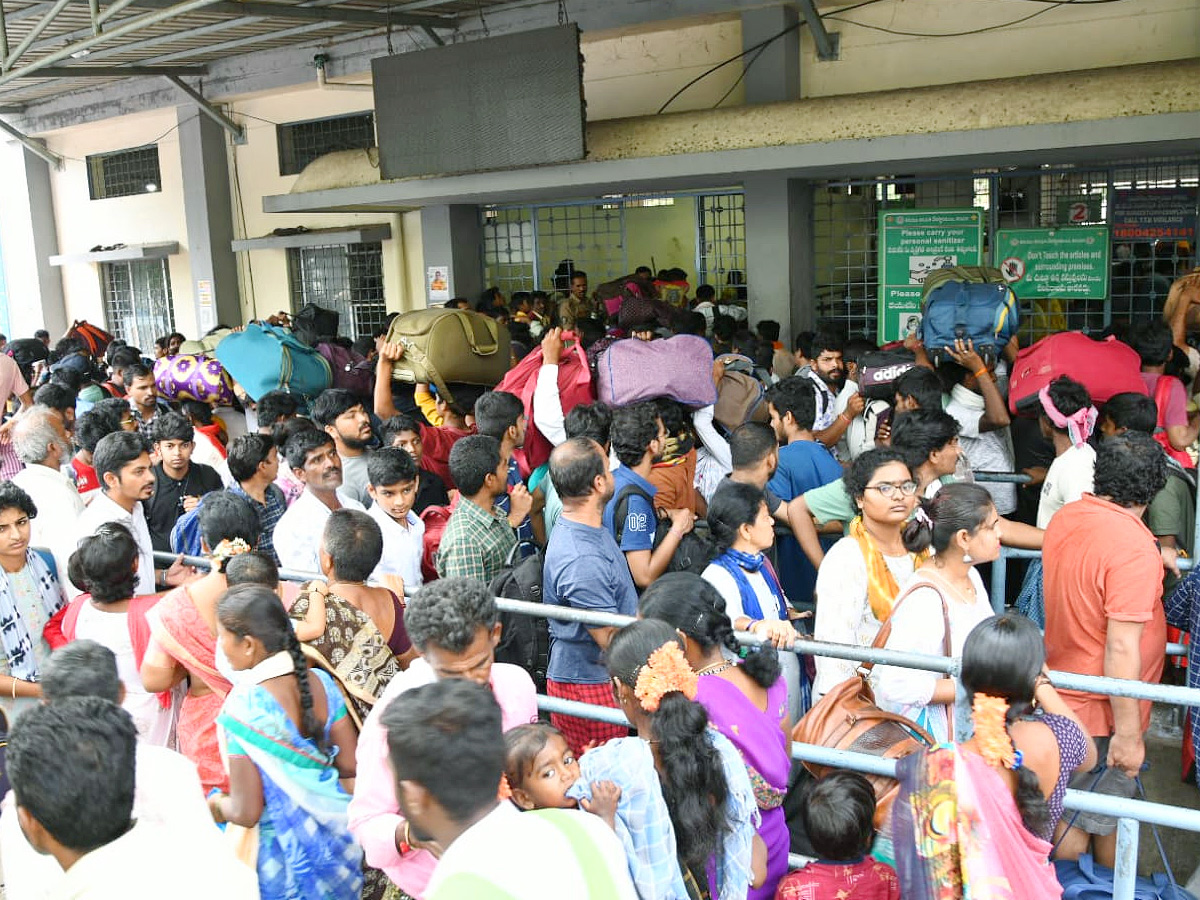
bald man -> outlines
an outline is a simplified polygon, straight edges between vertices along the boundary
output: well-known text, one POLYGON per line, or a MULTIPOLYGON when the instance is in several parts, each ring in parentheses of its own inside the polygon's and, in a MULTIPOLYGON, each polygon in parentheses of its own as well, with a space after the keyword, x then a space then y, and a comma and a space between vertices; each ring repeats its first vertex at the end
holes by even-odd
MULTIPOLYGON (((564 507, 548 543, 544 573, 544 603, 631 616, 637 612, 637 591, 625 559, 611 532, 603 524, 604 507, 614 494, 614 483, 605 452, 595 440, 575 436, 554 449, 549 462, 550 477, 564 507)), ((549 624, 551 647, 546 690, 552 696, 615 707, 602 654, 616 628, 596 627, 552 619, 549 624)), ((578 755, 589 742, 601 742, 628 734, 626 728, 552 713, 551 719, 578 755)))

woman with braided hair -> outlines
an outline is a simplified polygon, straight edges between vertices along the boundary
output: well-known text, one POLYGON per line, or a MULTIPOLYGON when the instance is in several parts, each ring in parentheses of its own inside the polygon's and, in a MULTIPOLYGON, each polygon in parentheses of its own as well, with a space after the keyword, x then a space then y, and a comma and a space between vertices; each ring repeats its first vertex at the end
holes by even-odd
POLYGON ((662 620, 644 619, 623 627, 612 638, 604 654, 616 702, 639 736, 613 739, 581 756, 580 777, 568 790, 567 797, 592 802, 591 785, 605 780, 620 787, 615 824, 626 850, 632 877, 643 900, 745 900, 750 883, 761 884, 766 875, 762 854, 755 854, 757 809, 745 765, 733 744, 710 725, 706 709, 697 702, 697 676, 683 654, 683 643, 675 630, 662 620))
POLYGON ((770 644, 761 645, 742 656, 721 595, 711 584, 695 574, 680 572, 663 575, 640 597, 639 613, 643 618, 663 620, 684 637, 684 656, 698 676, 696 701, 707 710, 710 724, 731 741, 742 755, 762 820, 756 830, 766 850, 767 879, 758 887, 751 887, 748 896, 752 900, 772 900, 778 883, 788 870, 789 834, 783 804, 791 771, 787 687, 782 677, 777 650, 770 644))
POLYGON ((1062 812, 1064 794, 1073 772, 1090 768, 1097 758, 1094 743, 1044 674, 1044 644, 1036 625, 1019 614, 988 618, 971 632, 963 647, 961 680, 971 699, 974 736, 960 745, 943 744, 899 760, 897 774, 902 786, 892 810, 892 836, 902 896, 907 900, 983 897, 1058 898, 1062 892, 1048 859, 1055 825, 1062 812))
POLYGON ((257 830, 256 866, 262 900, 358 900, 362 890, 362 852, 347 827, 348 794, 340 787, 339 778, 354 778, 357 737, 338 688, 325 672, 308 669, 302 649, 276 593, 265 586, 249 584, 232 587, 218 603, 218 640, 239 677, 223 706, 217 722, 230 779, 230 792, 211 795, 209 803, 215 820, 257 830))

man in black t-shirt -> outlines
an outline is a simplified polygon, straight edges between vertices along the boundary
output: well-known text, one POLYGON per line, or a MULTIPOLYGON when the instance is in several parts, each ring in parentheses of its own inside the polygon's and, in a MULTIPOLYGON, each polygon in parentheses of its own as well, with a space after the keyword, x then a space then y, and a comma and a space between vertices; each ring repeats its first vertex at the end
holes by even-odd
POLYGON ((194 444, 194 428, 181 413, 163 412, 154 417, 153 439, 155 487, 153 497, 143 503, 154 550, 158 552, 170 552, 170 533, 180 515, 195 508, 206 493, 224 488, 218 472, 206 465, 190 462, 194 444))

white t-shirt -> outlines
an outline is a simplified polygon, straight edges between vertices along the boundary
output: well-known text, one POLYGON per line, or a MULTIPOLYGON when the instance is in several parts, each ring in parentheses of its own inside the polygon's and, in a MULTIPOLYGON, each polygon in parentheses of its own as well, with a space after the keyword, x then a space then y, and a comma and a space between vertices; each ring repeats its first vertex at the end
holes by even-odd
MULTIPOLYGON (((950 656, 960 657, 967 636, 980 623, 994 614, 986 589, 975 567, 968 574, 975 593, 972 602, 965 602, 935 575, 918 570, 901 591, 910 591, 891 617, 892 629, 885 649, 937 656, 944 655, 945 632, 941 597, 945 597, 950 631, 950 656), (922 585, 936 585, 936 589, 922 585)), ((941 673, 890 666, 875 666, 871 680, 880 707, 923 724, 941 742, 949 739, 946 706, 928 706, 941 673)))
POLYGON ((115 655, 119 675, 126 692, 122 706, 133 718, 140 741, 162 747, 171 746, 175 717, 175 703, 163 709, 157 694, 148 693, 143 686, 130 637, 127 612, 106 612, 85 599, 80 608, 75 635, 77 640, 92 640, 111 650, 115 655))
MULTIPOLYGON (((139 563, 135 595, 147 595, 155 593, 155 567, 152 542, 141 501, 134 503, 132 512, 128 512, 99 489, 78 519, 75 531, 76 541, 93 534, 100 525, 109 522, 118 522, 127 526, 133 535, 139 551, 139 563)), ((59 582, 70 600, 83 592, 71 582, 64 571, 59 572, 59 582)))
POLYGON ((379 504, 373 504, 366 513, 379 524, 383 538, 383 550, 380 562, 372 574, 371 580, 381 581, 384 574, 398 575, 403 580, 406 590, 419 588, 422 584, 421 563, 423 553, 425 524, 411 509, 406 517, 407 527, 402 526, 380 508, 379 504))
MULTIPOLYGON (((324 528, 331 513, 330 509, 306 488, 282 516, 276 525, 273 537, 273 542, 282 567, 307 573, 313 573, 313 577, 320 577, 319 550, 324 528)), ((364 507, 339 487, 337 494, 342 507, 365 512, 364 507)))
POLYGON ((547 816, 559 818, 576 833, 582 832, 616 887, 611 896, 619 900, 637 900, 624 849, 616 835, 599 817, 577 810, 549 810, 533 813, 520 813, 510 802, 502 801, 497 807, 460 835, 443 854, 424 894, 429 900, 466 894, 459 892, 442 891, 442 885, 461 875, 470 875, 497 889, 496 893, 524 900, 558 900, 562 898, 591 896, 594 878, 583 865, 568 833, 547 816))
MULTIPOLYGON (((1012 472, 1014 467, 1014 456, 1007 428, 983 432, 978 428, 983 412, 983 398, 958 385, 953 388, 950 401, 944 410, 960 424, 960 440, 966 458, 975 472, 1012 472)), ((1006 483, 980 482, 992 497, 998 512, 1003 516, 1010 514, 1016 509, 1016 489, 1014 484, 1006 483)))
POLYGON ((89 864, 69 877, 51 856, 37 853, 28 842, 19 825, 11 794, 6 799, 0 819, 0 855, 3 859, 6 900, 47 900, 51 898, 99 897, 132 900, 164 896, 229 900, 258 900, 254 872, 234 859, 231 845, 213 823, 194 763, 175 751, 138 742, 137 749, 133 816, 137 823, 125 836, 79 860, 89 864), (106 847, 117 849, 152 834, 164 842, 149 855, 130 854, 101 873, 91 863, 110 856, 106 847))
MULTIPOLYGON (((857 541, 848 535, 839 540, 826 554, 818 573, 815 592, 817 598, 814 634, 815 640, 867 647, 873 643, 881 626, 872 612, 868 598, 868 581, 866 564, 857 541)), ((833 687, 854 675, 859 662, 816 656, 816 676, 812 691, 814 702, 833 687)), ((898 557, 884 556, 885 564, 898 585, 904 585, 913 576, 914 564, 911 553, 898 557)))
MULTIPOLYGON (((702 578, 714 586, 725 600, 727 614, 732 622, 747 614, 743 608, 741 593, 734 576, 722 567, 710 563, 702 573, 702 578)), ((797 721, 802 712, 801 674, 799 656, 791 652, 781 651, 779 655, 782 671, 788 689, 789 711, 793 722, 797 721)), ((780 621, 778 605, 761 571, 752 573, 745 572, 747 579, 758 600, 761 611, 760 619, 780 621)))
POLYGON ((1041 492, 1036 523, 1038 528, 1045 529, 1055 513, 1065 505, 1081 498, 1083 494, 1091 492, 1093 488, 1096 453, 1091 445, 1086 443, 1078 447, 1072 446, 1054 459, 1047 471, 1041 492))

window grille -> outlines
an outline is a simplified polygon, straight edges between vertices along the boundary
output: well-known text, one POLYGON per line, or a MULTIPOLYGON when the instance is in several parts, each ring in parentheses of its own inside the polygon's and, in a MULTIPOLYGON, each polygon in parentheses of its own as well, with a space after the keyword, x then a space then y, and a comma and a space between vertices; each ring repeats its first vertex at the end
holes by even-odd
POLYGON ((381 242, 294 247, 287 250, 288 274, 293 313, 309 302, 338 311, 340 335, 355 338, 372 335, 383 328, 387 314, 384 298, 381 242))
POLYGON ((106 199, 155 192, 161 189, 161 177, 157 144, 143 147, 109 153, 90 155, 86 157, 90 196, 92 200, 106 199))
POLYGON ((373 112, 366 112, 348 115, 277 125, 277 137, 280 175, 298 175, 310 162, 327 153, 356 149, 368 149, 376 146, 373 112))
POLYGON ((742 193, 700 195, 696 198, 698 227, 698 261, 697 284, 710 284, 717 290, 719 299, 745 301, 747 297, 744 197, 742 193))
MULTIPOLYGON (((1084 167, 1046 166, 1028 171, 984 172, 928 178, 896 176, 817 183, 814 192, 814 303, 818 321, 838 324, 851 334, 876 339, 877 290, 877 227, 879 211, 912 208, 981 208, 985 210, 985 260, 990 260, 990 246, 997 229, 1069 226, 1072 207, 1079 211, 1074 224, 1112 224, 1116 192, 1131 192, 1135 196, 1151 190, 1178 190, 1199 204, 1200 162, 1194 159, 1167 159, 1084 167)), ((1023 304, 1023 330, 1026 339, 1048 329, 1066 328, 1097 332, 1109 326, 1160 315, 1171 281, 1195 265, 1195 243, 1165 238, 1128 238, 1113 234, 1109 298, 1105 301, 1069 301, 1055 306, 1051 317, 1034 316, 1032 304, 1023 304)))
POLYGON ((100 264, 106 328, 116 336, 149 355, 156 338, 168 335, 175 330, 175 323, 168 260, 154 259, 100 264))
MULTIPOLYGON (((537 253, 531 207, 526 207, 484 209, 483 224, 484 275, 486 285, 498 287, 507 297, 517 291, 529 291, 535 289, 535 264, 537 253)), ((478 298, 469 297, 473 304, 478 298)))

